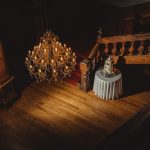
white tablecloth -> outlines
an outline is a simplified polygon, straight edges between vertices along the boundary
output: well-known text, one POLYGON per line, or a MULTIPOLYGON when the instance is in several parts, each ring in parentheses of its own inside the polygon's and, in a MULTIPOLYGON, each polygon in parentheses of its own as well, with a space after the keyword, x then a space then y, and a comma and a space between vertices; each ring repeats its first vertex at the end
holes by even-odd
POLYGON ((110 77, 106 77, 101 74, 101 70, 97 70, 99 71, 96 71, 94 81, 93 90, 97 96, 103 99, 110 99, 119 98, 119 97, 122 93, 122 78, 121 73, 117 74, 116 76, 110 77))

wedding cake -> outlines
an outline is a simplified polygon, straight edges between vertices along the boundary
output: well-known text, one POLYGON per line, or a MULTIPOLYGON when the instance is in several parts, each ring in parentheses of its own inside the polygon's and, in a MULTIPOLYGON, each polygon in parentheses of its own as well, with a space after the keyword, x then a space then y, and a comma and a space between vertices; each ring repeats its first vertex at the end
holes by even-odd
POLYGON ((105 61, 103 69, 103 75, 106 76, 111 76, 115 75, 113 64, 114 66, 114 62, 113 59, 110 55, 105 61))

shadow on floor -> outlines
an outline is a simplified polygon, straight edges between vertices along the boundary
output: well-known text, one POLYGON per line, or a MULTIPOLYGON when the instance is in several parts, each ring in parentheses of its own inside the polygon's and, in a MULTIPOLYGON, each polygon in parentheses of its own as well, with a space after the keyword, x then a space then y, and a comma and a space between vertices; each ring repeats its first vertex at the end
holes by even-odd
POLYGON ((149 143, 150 135, 150 105, 141 110, 138 114, 122 126, 115 131, 109 136, 106 138, 93 149, 94 150, 149 150, 150 148, 150 141, 149 143))

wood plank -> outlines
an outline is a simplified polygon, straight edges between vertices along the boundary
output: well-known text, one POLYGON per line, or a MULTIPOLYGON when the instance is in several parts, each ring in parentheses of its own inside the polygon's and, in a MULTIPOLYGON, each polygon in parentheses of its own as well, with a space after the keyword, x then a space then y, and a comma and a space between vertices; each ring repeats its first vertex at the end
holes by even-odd
POLYGON ((5 109, 0 109, 0 141, 1 149, 26 149, 31 150, 36 149, 40 150, 47 149, 51 149, 58 150, 56 149, 75 150, 84 150, 82 149, 90 150, 102 140, 107 136, 126 122, 131 118, 145 106, 150 104, 150 91, 145 92, 133 95, 116 100, 112 100, 108 101, 96 97, 92 91, 85 93, 81 91, 75 86, 65 82, 61 83, 53 83, 50 85, 44 82, 38 84, 34 83, 29 86, 24 90, 20 99, 13 105, 9 108, 5 109))

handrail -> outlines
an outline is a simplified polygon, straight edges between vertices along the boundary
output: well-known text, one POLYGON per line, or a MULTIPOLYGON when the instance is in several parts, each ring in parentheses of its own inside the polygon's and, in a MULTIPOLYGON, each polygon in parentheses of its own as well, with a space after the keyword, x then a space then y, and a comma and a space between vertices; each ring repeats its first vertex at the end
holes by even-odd
POLYGON ((100 45, 99 41, 98 43, 97 41, 90 53, 88 57, 89 59, 93 58, 96 53, 97 50, 100 45))
POLYGON ((132 34, 128 35, 118 35, 114 36, 104 37, 102 39, 98 37, 97 40, 99 42, 103 41, 101 42, 103 43, 109 43, 113 42, 113 43, 117 42, 132 41, 137 41, 137 40, 141 41, 145 40, 143 41, 148 40, 150 40, 150 33, 139 33, 141 34, 136 34, 130 35, 132 34))

